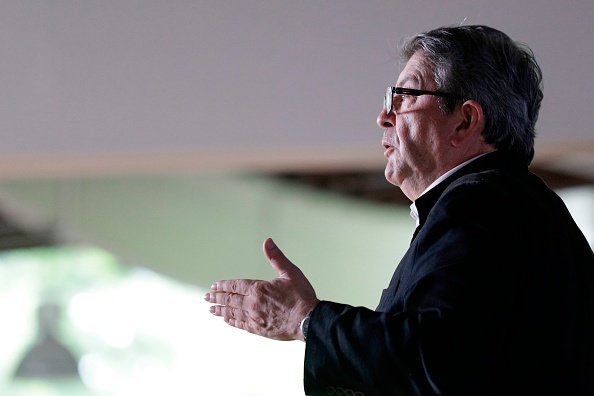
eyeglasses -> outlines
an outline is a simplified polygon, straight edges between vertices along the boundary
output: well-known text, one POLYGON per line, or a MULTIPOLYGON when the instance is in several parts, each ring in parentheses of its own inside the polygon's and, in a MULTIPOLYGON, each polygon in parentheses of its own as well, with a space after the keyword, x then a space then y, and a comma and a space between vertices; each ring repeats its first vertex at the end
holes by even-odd
POLYGON ((393 98, 395 94, 403 95, 420 96, 425 95, 429 95, 442 97, 454 99, 463 100, 463 98, 459 96, 454 94, 437 91, 430 91, 413 89, 398 87, 388 87, 384 99, 384 107, 386 110, 386 114, 390 114, 393 108, 393 98))

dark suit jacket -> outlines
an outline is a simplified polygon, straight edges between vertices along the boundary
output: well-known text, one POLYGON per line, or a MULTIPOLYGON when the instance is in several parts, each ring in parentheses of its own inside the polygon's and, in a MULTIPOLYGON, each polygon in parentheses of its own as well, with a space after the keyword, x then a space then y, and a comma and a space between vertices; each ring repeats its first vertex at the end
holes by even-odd
POLYGON ((550 395, 569 396, 594 395, 594 254, 560 198, 527 169, 527 165, 495 152, 476 159, 417 200, 420 222, 410 247, 400 263, 376 310, 323 301, 315 309, 311 317, 307 338, 304 374, 306 395, 451 395, 455 396, 514 395, 550 395))

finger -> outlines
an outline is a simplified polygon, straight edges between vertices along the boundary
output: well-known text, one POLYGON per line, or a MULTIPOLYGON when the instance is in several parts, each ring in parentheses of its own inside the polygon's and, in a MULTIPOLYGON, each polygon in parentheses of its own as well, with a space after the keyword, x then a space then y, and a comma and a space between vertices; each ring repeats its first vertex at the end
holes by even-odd
POLYGON ((272 266, 279 274, 281 278, 290 278, 295 275, 302 273, 284 254, 278 247, 271 238, 265 240, 263 246, 264 254, 270 262, 272 266))
POLYGON ((250 317, 246 311, 240 309, 227 307, 218 305, 210 306, 210 311, 213 315, 223 317, 226 321, 230 319, 241 321, 249 321, 250 317))
POLYGON ((249 316, 245 311, 221 306, 212 306, 209 311, 214 315, 223 317, 224 322, 233 327, 255 334, 262 335, 257 332, 257 326, 251 322, 251 318, 249 316))
POLYGON ((245 296, 237 294, 232 293, 220 292, 210 292, 205 294, 205 300, 211 303, 213 303, 231 307, 234 308, 242 308, 245 296))
POLYGON ((252 285, 258 281, 247 279, 235 279, 233 280, 224 280, 218 281, 212 284, 211 289, 216 292, 227 292, 236 294, 247 295, 252 285))
POLYGON ((254 326, 252 325, 248 322, 236 319, 230 318, 225 318, 225 322, 231 326, 254 334, 259 334, 254 326))

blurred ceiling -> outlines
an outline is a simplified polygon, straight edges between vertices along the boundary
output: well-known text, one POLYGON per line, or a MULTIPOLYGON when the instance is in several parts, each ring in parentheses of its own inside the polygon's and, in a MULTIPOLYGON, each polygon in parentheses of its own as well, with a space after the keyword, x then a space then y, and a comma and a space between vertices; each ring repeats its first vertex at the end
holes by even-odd
POLYGON ((395 49, 402 37, 446 24, 484 24, 494 26, 532 47, 545 75, 545 97, 538 126, 537 163, 567 173, 594 174, 594 137, 592 126, 594 43, 594 2, 587 0, 567 2, 532 0, 523 1, 455 0, 449 2, 381 0, 286 1, 264 0, 194 0, 167 2, 153 0, 101 1, 58 0, 49 2, 0 2, 0 48, 2 52, 0 82, 0 139, 0 179, 85 176, 213 170, 247 171, 356 170, 383 169, 381 130, 374 124, 386 86, 394 84, 400 67, 395 61, 395 49))

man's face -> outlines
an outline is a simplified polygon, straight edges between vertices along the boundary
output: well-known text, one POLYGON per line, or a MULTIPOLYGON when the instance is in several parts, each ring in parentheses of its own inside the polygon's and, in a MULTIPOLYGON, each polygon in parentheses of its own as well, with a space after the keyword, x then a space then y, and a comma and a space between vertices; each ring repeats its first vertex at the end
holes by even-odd
MULTIPOLYGON (((409 199, 414 200, 436 179, 448 170, 449 137, 455 121, 453 117, 443 114, 439 108, 437 98, 430 95, 417 96, 401 95, 395 95, 393 101, 393 109, 388 115, 385 108, 378 116, 377 123, 384 131, 382 142, 386 150, 384 155, 388 160, 385 170, 385 177, 391 183, 400 187, 409 199)), ((430 65, 418 51, 409 60, 399 76, 396 86, 401 87, 434 91, 436 87, 430 65)))

